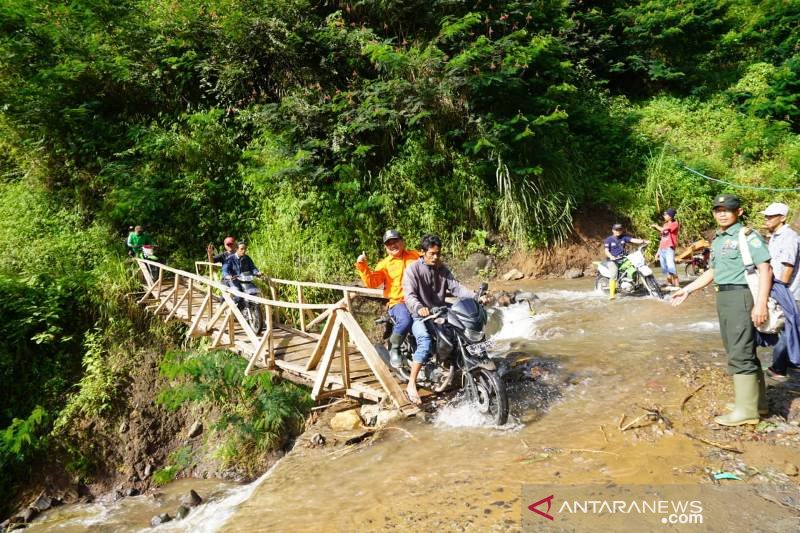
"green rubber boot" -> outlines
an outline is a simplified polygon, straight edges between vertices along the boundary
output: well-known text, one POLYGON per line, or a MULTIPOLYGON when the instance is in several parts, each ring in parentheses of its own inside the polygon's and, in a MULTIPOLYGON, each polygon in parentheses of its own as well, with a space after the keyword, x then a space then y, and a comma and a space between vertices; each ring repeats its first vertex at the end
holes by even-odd
POLYGON ((392 334, 390 337, 390 365, 395 368, 402 368, 402 357, 400 352, 400 348, 405 338, 405 335, 400 335, 392 334))
MULTIPOLYGON (((758 373, 759 387, 758 413, 761 417, 765 417, 769 415, 769 408, 766 396, 766 384, 764 372, 762 371, 758 373)), ((727 411, 732 411, 736 408, 734 403, 727 403, 725 407, 727 411)))
POLYGON ((759 379, 758 374, 735 374, 733 377, 735 397, 735 407, 730 413, 720 416, 714 418, 715 422, 724 426, 737 426, 747 424, 757 424, 759 421, 758 406, 759 398, 759 379))

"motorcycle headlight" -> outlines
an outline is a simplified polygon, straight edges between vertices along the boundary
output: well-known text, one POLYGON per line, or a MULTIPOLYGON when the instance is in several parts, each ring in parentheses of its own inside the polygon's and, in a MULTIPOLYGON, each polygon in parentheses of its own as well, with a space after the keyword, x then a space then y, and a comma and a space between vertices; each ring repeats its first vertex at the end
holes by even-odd
POLYGON ((476 331, 468 329, 465 329, 464 332, 465 337, 471 342, 479 342, 484 339, 485 335, 482 331, 476 331))

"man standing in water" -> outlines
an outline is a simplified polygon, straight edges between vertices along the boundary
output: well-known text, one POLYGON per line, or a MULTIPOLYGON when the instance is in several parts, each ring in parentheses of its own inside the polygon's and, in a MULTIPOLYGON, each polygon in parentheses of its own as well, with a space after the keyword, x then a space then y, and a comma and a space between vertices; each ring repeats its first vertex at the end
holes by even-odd
POLYGON ((431 308, 445 306, 445 298, 448 294, 460 298, 474 298, 474 293, 460 284, 441 260, 441 241, 437 235, 426 235, 421 242, 422 257, 407 268, 402 284, 405 294, 406 304, 413 317, 412 331, 417 343, 417 348, 413 355, 413 361, 406 393, 410 401, 418 406, 421 402, 416 386, 416 380, 423 364, 429 359, 432 340, 425 320, 431 313, 431 308))
POLYGON ((659 246, 659 260, 661 265, 662 271, 666 276, 666 284, 676 287, 680 287, 675 260, 675 251, 677 247, 678 239, 679 223, 675 220, 676 210, 670 207, 663 213, 664 225, 651 224, 651 227, 660 232, 661 236, 659 246))
POLYGON ((731 413, 714 418, 716 423, 726 426, 734 426, 759 423, 759 410, 766 410, 765 385, 764 374, 756 354, 755 328, 767 320, 767 304, 772 283, 772 276, 767 247, 760 235, 756 232, 743 227, 739 220, 743 213, 739 199, 736 195, 722 194, 714 198, 713 211, 714 217, 719 227, 712 245, 710 268, 697 279, 673 295, 672 306, 678 306, 693 292, 715 282, 717 294, 716 302, 722 340, 728 356, 728 370, 733 376, 735 403, 731 413), (743 229, 746 234, 746 242, 758 273, 759 282, 758 301, 754 302, 745 277, 745 267, 739 247, 739 234, 743 229))
POLYGON ((764 226, 771 234, 768 249, 771 257, 770 261, 774 277, 774 292, 778 292, 780 284, 785 286, 790 293, 784 293, 783 301, 779 300, 787 318, 784 330, 779 333, 778 342, 774 345, 772 365, 766 370, 767 378, 777 382, 787 381, 787 370, 791 359, 796 362, 800 361, 800 340, 797 336, 797 330, 792 327, 798 318, 789 321, 790 315, 796 317, 798 312, 796 302, 799 298, 797 293, 791 293, 791 289, 797 287, 798 269, 800 265, 800 241, 796 232, 786 224, 789 207, 782 203, 772 203, 762 213, 765 219, 764 226), (790 348, 792 352, 790 358, 790 348))

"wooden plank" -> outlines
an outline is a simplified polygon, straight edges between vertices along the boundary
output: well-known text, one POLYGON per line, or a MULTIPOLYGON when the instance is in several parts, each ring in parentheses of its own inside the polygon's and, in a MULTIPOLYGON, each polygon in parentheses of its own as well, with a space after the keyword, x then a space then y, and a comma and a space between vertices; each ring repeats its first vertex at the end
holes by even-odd
POLYGON ((158 315, 161 311, 169 301, 169 297, 171 294, 172 289, 171 289, 166 292, 166 296, 164 296, 162 300, 161 294, 159 297, 160 301, 160 303, 156 308, 154 311, 154 314, 158 315))
POLYGON ((340 366, 344 389, 350 388, 350 374, 349 363, 348 344, 347 346, 348 338, 346 328, 341 328, 340 341, 340 366))
MULTIPOLYGON (((204 326, 207 335, 212 332, 211 331, 222 316, 226 309, 226 305, 221 304, 218 309, 211 318, 204 326)), ((212 299, 213 299, 213 295, 207 295, 212 299)))
MULTIPOLYGON (((188 338, 196 335, 199 324, 203 317, 203 312, 198 312, 195 316, 190 325, 189 329, 186 334, 188 338)), ((205 299, 209 298, 209 295, 206 295, 201 305, 201 309, 205 307, 206 303, 205 299)))
MULTIPOLYGON (((301 331, 306 332, 305 315, 305 310, 301 309, 300 308, 299 313, 300 327, 301 331)), ((303 287, 300 285, 297 286, 298 300, 299 305, 304 303, 303 298, 303 287)))
POLYGON ((324 353, 315 379, 312 391, 312 398, 316 399, 318 394, 322 391, 331 366, 334 355, 337 342, 339 338, 340 329, 343 328, 338 313, 335 318, 331 333, 325 347, 324 353))
POLYGON ((186 291, 180 298, 176 303, 172 310, 169 313, 165 319, 167 321, 171 319, 175 314, 186 299, 190 291, 186 291))
POLYGON ((188 293, 189 295, 187 301, 187 320, 191 322, 192 321, 193 307, 193 299, 194 291, 193 284, 194 280, 191 278, 189 278, 188 285, 188 293))
POLYGON ((341 307, 345 302, 344 297, 335 303, 328 309, 323 312, 308 324, 307 323, 306 330, 307 330, 316 325, 324 320, 336 310, 336 309, 341 307))
POLYGON ((387 366, 383 361, 353 316, 347 311, 340 311, 337 315, 343 326, 348 332, 369 366, 375 374, 383 388, 398 408, 405 412, 415 412, 419 410, 408 400, 387 366))
POLYGON ((327 345, 336 322, 336 316, 332 315, 326 324, 314 350, 312 353, 306 366, 306 370, 314 370, 319 362, 323 352, 327 345))
MULTIPOLYGON (((214 348, 219 347, 220 345, 221 338, 225 331, 225 327, 222 327, 217 330, 212 339, 211 347, 214 348)), ((225 314, 223 324, 227 323, 230 316, 230 309, 225 314)))

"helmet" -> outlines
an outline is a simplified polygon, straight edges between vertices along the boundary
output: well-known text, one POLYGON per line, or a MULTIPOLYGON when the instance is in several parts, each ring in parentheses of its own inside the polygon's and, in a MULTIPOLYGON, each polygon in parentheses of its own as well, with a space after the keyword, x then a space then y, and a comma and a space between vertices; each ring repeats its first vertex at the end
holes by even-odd
POLYGON ((224 239, 224 245, 231 245, 235 244, 235 238, 231 236, 229 236, 224 239))
POLYGON ((624 229, 624 225, 620 223, 617 223, 613 224, 611 229, 614 230, 622 230, 624 229))
POLYGON ((401 234, 397 231, 393 229, 389 229, 384 233, 383 238, 383 242, 384 244, 390 240, 397 239, 402 239, 402 238, 401 234))

